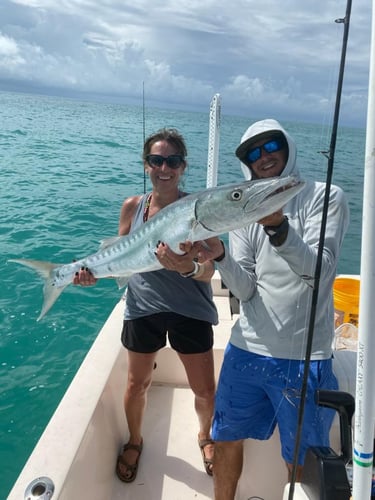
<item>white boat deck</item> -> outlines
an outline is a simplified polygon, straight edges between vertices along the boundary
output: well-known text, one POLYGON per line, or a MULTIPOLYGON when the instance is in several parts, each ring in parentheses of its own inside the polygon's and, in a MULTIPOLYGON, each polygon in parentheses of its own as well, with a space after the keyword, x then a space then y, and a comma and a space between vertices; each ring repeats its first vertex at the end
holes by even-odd
MULTIPOLYGON (((134 483, 125 484, 114 477, 112 500, 139 500, 161 499, 170 500, 207 500, 213 498, 213 480, 204 472, 202 459, 197 442, 197 421, 193 406, 193 398, 191 390, 187 388, 177 388, 154 385, 150 391, 148 409, 145 419, 144 446, 137 477, 134 483)), ((249 440, 246 444, 247 451, 244 469, 245 473, 240 483, 237 498, 243 500, 255 497, 271 500, 281 500, 287 479, 285 466, 280 458, 277 465, 272 464, 272 470, 267 467, 267 455, 274 453, 280 456, 277 432, 271 441, 263 443, 249 440), (268 479, 272 473, 272 482, 268 479)))
MULTIPOLYGON (((147 409, 144 424, 144 446, 136 480, 132 483, 124 484, 115 477, 111 500, 151 500, 206 500, 213 498, 213 480, 204 471, 202 458, 197 440, 198 422, 194 407, 194 396, 188 385, 183 367, 175 352, 168 347, 159 352, 152 386, 149 392, 147 409)), ((269 471, 264 465, 267 461, 267 455, 276 445, 276 453, 280 458, 280 451, 278 441, 278 432, 270 442, 264 443, 249 440, 246 445, 245 467, 246 473, 240 482, 237 498, 246 500, 252 497, 265 498, 272 500, 281 500, 284 486, 287 480, 286 467, 279 457, 278 466, 272 470, 273 482, 269 482, 269 471)), ((233 321, 229 307, 228 292, 219 288, 220 281, 215 281, 214 286, 215 301, 219 310, 220 324, 214 327, 215 337, 214 349, 216 378, 218 376, 224 351, 233 321)))
POLYGON ((204 472, 202 460, 197 441, 197 423, 193 407, 193 395, 190 389, 154 385, 149 393, 148 408, 145 416, 144 447, 136 480, 128 485, 115 478, 112 499, 125 500, 148 500, 153 499, 193 500, 213 499, 212 479, 204 472))
MULTIPOLYGON (((213 480, 205 472, 197 440, 198 424, 193 405, 193 393, 188 387, 182 364, 174 351, 168 347, 160 351, 158 355, 153 384, 150 389, 144 424, 144 447, 136 480, 131 484, 123 483, 116 477, 115 470, 117 455, 128 436, 123 409, 123 397, 127 373, 127 355, 119 340, 123 314, 123 304, 121 300, 112 312, 85 359, 9 495, 8 500, 23 500, 26 487, 37 478, 50 477, 56 488, 52 500, 69 500, 77 498, 96 500, 200 500, 213 498, 213 480)), ((262 499, 267 500, 282 500, 287 477, 286 468, 281 458, 278 431, 266 442, 246 440, 243 473, 239 483, 236 500, 262 499)), ((229 336, 232 323, 227 290, 220 290, 220 281, 216 275, 213 285, 216 302, 219 310, 220 324, 215 327, 215 372, 218 376, 225 346, 229 336)), ((346 364, 340 363, 342 374, 348 386, 341 388, 346 391, 354 380, 346 364)), ((38 495, 27 499, 45 499, 38 495)))

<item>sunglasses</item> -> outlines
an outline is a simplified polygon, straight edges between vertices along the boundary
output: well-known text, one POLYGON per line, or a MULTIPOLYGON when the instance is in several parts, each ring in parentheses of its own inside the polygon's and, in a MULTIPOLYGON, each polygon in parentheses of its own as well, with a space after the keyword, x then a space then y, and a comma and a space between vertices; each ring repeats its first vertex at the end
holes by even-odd
POLYGON ((155 154, 148 154, 145 158, 150 167, 154 168, 161 167, 165 161, 167 166, 172 169, 178 169, 184 161, 184 157, 178 154, 170 155, 167 157, 155 154))
POLYGON ((273 153, 279 151, 283 149, 284 145, 279 139, 273 139, 260 146, 250 149, 245 155, 245 159, 251 163, 253 163, 261 158, 262 150, 263 150, 267 153, 273 153))

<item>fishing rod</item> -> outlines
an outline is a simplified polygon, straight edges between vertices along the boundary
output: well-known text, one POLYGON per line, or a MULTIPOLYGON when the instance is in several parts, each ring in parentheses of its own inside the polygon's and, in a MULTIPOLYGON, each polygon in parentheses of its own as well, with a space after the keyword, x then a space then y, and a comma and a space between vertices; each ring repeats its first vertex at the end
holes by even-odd
POLYGON ((373 194, 375 190, 375 159, 373 153, 375 149, 375 85, 375 0, 372 1, 369 69, 368 98, 366 128, 366 137, 363 188, 363 208, 362 212, 363 220, 361 242, 360 286, 358 343, 356 381, 356 404, 360 410, 356 412, 353 454, 353 480, 352 495, 354 499, 373 498, 374 427, 375 415, 375 407, 372 399, 375 376, 373 358, 375 350, 375 339, 373 333, 373 298, 375 294, 375 258, 374 254, 375 242, 375 207, 373 201, 373 194))
POLYGON ((311 358, 312 345, 318 297, 324 246, 330 190, 332 182, 333 169, 337 135, 343 80, 344 74, 346 53, 349 30, 351 9, 352 0, 347 0, 346 13, 344 18, 335 19, 335 23, 343 23, 344 27, 342 47, 335 106, 329 151, 321 151, 328 160, 326 183, 321 226, 314 280, 309 321, 302 387, 301 392, 301 402, 299 410, 292 474, 290 483, 288 500, 293 500, 297 472, 299 451, 301 438, 307 388, 308 376, 311 358))
MULTIPOLYGON (((145 142, 145 99, 144 82, 143 80, 142 94, 142 98, 143 116, 143 142, 142 149, 145 142)), ((143 183, 144 193, 146 193, 146 173, 144 167, 143 169, 143 183)), ((143 166, 143 161, 142 164, 143 166)))

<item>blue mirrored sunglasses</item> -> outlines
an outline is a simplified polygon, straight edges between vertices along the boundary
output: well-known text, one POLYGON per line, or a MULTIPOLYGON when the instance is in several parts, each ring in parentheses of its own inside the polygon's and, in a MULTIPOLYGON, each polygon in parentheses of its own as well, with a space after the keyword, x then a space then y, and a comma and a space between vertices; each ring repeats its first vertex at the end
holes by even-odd
POLYGON ((178 169, 184 161, 184 156, 176 154, 174 155, 170 155, 167 157, 155 154, 149 154, 145 158, 150 167, 154 168, 161 167, 165 161, 167 166, 172 169, 178 169))
POLYGON ((279 140, 277 139, 273 139, 260 146, 251 149, 246 153, 245 158, 251 163, 255 162, 261 158, 262 150, 263 150, 267 153, 271 153, 279 151, 284 148, 283 147, 283 143, 279 140))

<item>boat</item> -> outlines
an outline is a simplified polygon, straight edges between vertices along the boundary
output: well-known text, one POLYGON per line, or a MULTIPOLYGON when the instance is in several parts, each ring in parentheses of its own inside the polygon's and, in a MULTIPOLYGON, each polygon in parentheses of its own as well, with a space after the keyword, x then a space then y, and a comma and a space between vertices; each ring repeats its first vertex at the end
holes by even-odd
MULTIPOLYGON (((174 351, 168 345, 158 353, 144 421, 144 447, 136 480, 128 484, 122 483, 115 474, 117 456, 127 438, 127 430, 123 407, 123 397, 127 373, 127 354, 120 341, 124 303, 120 299, 106 321, 9 494, 8 500, 67 500, 80 498, 95 500, 205 500, 213 498, 213 479, 205 473, 197 440, 198 421, 193 406, 193 394, 188 385, 183 367, 174 351)), ((347 456, 343 458, 343 425, 342 413, 335 418, 330 434, 331 445, 319 464, 315 454, 301 483, 289 484, 285 464, 281 457, 277 428, 269 441, 246 440, 244 444, 244 464, 236 495, 236 500, 288 500, 292 487, 295 500, 315 500, 322 499, 349 500, 351 463, 348 453, 352 439, 351 428, 352 411, 347 413, 346 424, 348 433, 346 447, 347 456), (336 462, 344 484, 340 495, 340 484, 334 484, 335 496, 326 496, 323 490, 322 463, 327 456, 331 463, 336 462), (311 494, 311 476, 314 484, 315 491, 311 494)), ((338 275, 335 286, 343 281, 345 285, 341 290, 344 294, 335 304, 337 319, 333 367, 339 382, 340 393, 348 395, 353 401, 356 396, 357 348, 360 344, 356 322, 358 318, 358 291, 353 304, 352 283, 360 284, 362 298, 362 281, 358 275, 338 275)), ((214 328, 214 348, 215 376, 217 380, 231 328, 238 316, 235 300, 222 284, 219 273, 215 272, 212 282, 214 298, 219 314, 219 323, 214 328)), ((354 500, 366 500, 370 496, 359 493, 354 500)), ((370 420, 370 433, 373 439, 373 420, 370 420)))
MULTIPOLYGON (((158 355, 144 420, 144 447, 136 480, 129 484, 122 483, 115 474, 117 456, 127 437, 127 430, 123 407, 123 397, 127 373, 127 353, 120 341, 124 303, 122 298, 114 308, 85 358, 8 496, 8 500, 64 500, 81 498, 93 500, 207 500, 213 498, 213 480, 205 473, 197 440, 198 422, 193 406, 193 394, 188 385, 183 367, 175 352, 167 345, 158 355)), ((269 500, 281 500, 287 483, 287 470, 280 453, 279 436, 277 430, 269 441, 246 440, 245 444, 244 465, 236 496, 238 500, 262 499, 269 500), (268 477, 272 469, 272 480, 268 477)), ((236 304, 228 290, 222 286, 220 276, 216 271, 212 283, 215 304, 218 309, 220 321, 214 328, 214 348, 215 376, 218 376, 230 330, 238 315, 236 304)), ((356 330, 351 323, 342 323, 336 339, 335 371, 340 383, 340 390, 354 394, 356 352, 341 343, 347 338, 347 329, 356 330)), ((331 433, 332 448, 340 452, 340 422, 336 418, 331 433)), ((359 280, 359 276, 348 276, 349 279, 359 280)))
MULTIPOLYGON (((206 474, 197 440, 198 424, 193 402, 193 394, 188 384, 183 366, 176 354, 168 345, 158 353, 143 426, 144 447, 136 480, 128 484, 121 482, 115 474, 117 457, 128 436, 123 406, 123 396, 127 380, 127 352, 120 343, 124 305, 123 297, 115 306, 81 365, 10 492, 7 500, 64 500, 80 498, 95 500, 207 500, 213 498, 213 479, 206 474)), ((277 428, 269 441, 246 440, 244 448, 244 467, 238 486, 236 500, 281 500, 287 488, 287 469, 281 457, 277 428), (268 477, 272 469, 272 480, 268 477)), ((337 306, 337 336, 335 340, 335 371, 340 383, 340 390, 353 395, 355 390, 356 340, 355 313, 350 294, 344 294, 337 306)), ((216 381, 219 375, 224 352, 232 327, 238 316, 238 303, 222 283, 217 270, 212 279, 213 298, 219 313, 219 323, 214 328, 214 360, 216 381)), ((342 445, 339 418, 334 423, 331 436, 332 448, 339 456, 342 445)), ((359 282, 359 276, 338 276, 349 282, 359 282)))

